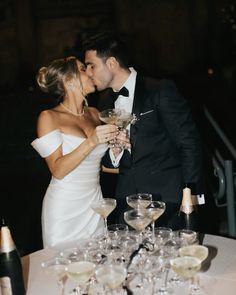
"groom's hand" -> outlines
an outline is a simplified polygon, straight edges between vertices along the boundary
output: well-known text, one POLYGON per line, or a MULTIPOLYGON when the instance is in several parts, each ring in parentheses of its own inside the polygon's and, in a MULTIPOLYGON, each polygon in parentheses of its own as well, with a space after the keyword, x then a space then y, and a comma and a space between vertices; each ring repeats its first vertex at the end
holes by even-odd
POLYGON ((116 142, 121 145, 124 149, 131 149, 131 145, 130 142, 129 134, 127 129, 119 131, 118 135, 116 137, 116 142))

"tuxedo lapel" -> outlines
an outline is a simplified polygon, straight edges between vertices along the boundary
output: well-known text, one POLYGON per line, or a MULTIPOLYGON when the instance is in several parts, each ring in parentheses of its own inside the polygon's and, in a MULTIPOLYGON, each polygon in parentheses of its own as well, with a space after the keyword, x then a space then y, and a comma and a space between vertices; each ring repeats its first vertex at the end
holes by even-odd
MULTIPOLYGON (((144 99, 145 99, 145 92, 146 90, 145 81, 138 76, 137 76, 135 88, 133 105, 132 112, 134 114, 138 117, 141 111, 144 99)), ((130 133, 130 140, 133 148, 135 146, 137 134, 139 120, 135 124, 131 124, 130 133)))

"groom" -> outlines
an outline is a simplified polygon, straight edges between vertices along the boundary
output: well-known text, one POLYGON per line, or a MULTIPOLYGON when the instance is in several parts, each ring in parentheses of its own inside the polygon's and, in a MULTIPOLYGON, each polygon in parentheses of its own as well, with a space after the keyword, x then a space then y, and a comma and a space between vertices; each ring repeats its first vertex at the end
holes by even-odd
POLYGON ((139 119, 134 125, 130 125, 129 136, 131 148, 120 152, 118 156, 114 156, 111 149, 104 158, 104 162, 111 167, 119 167, 119 174, 116 195, 118 205, 116 211, 119 215, 116 222, 122 222, 124 211, 128 210, 125 198, 127 195, 142 192, 152 193, 154 199, 166 202, 166 211, 158 221, 158 225, 169 226, 175 229, 182 227, 177 216, 181 202, 184 188, 189 187, 193 195, 200 195, 204 194, 201 166, 201 146, 199 136, 188 105, 185 99, 179 94, 173 81, 167 80, 156 80, 140 76, 134 69, 129 67, 125 44, 112 33, 102 33, 88 39, 84 44, 86 71, 93 81, 99 92, 110 87, 116 92, 117 98, 114 103, 114 108, 121 108, 136 115, 139 119))

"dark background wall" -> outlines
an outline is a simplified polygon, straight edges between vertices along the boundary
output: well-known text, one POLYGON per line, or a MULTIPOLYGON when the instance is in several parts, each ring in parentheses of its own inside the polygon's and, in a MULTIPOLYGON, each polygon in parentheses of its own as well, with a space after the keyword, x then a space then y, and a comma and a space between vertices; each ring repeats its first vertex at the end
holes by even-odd
MULTIPOLYGON (((65 55, 69 50, 79 48, 80 39, 91 31, 99 29, 115 29, 125 36, 130 45, 130 50, 133 50, 133 59, 141 70, 155 75, 161 72, 169 74, 185 74, 219 64, 226 67, 227 59, 232 55, 234 34, 233 23, 229 26, 230 19, 225 23, 226 15, 222 10, 235 1, 227 0, 135 0, 92 0, 88 1, 82 0, 78 1, 74 0, 2 0, 0 6, 0 24, 1 34, 0 38, 1 74, 0 85, 15 83, 16 78, 28 80, 33 76, 26 76, 27 72, 35 72, 41 64, 45 64, 53 59, 65 55)), ((235 16, 235 12, 230 13, 235 16)))
POLYGON ((235 1, 226 0, 81 0, 0 0, 0 123, 1 129, 0 152, 1 201, 0 213, 6 216, 11 223, 16 241, 23 254, 41 247, 41 235, 40 220, 42 199, 50 177, 45 163, 29 145, 35 137, 36 118, 41 110, 50 106, 49 98, 38 91, 35 82, 35 74, 39 67, 46 65, 53 59, 73 54, 80 56, 80 48, 82 39, 92 32, 105 29, 117 29, 129 45, 132 63, 139 72, 156 77, 172 77, 192 106, 194 115, 203 134, 205 130, 202 121, 202 106, 206 105, 216 117, 231 140, 235 145, 235 136, 233 131, 235 103, 235 62, 236 22, 235 1))

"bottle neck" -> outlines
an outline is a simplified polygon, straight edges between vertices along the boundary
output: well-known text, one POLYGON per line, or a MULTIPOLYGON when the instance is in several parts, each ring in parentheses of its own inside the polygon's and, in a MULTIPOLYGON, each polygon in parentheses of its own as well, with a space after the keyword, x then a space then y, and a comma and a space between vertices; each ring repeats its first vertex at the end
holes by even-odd
POLYGON ((9 228, 7 226, 3 226, 1 227, 0 236, 0 253, 7 253, 13 251, 15 249, 15 245, 10 232, 9 228))
POLYGON ((182 201, 180 209, 180 211, 184 212, 186 214, 191 214, 194 210, 194 208, 192 200, 191 191, 190 189, 186 187, 186 188, 183 189, 183 194, 182 201))

